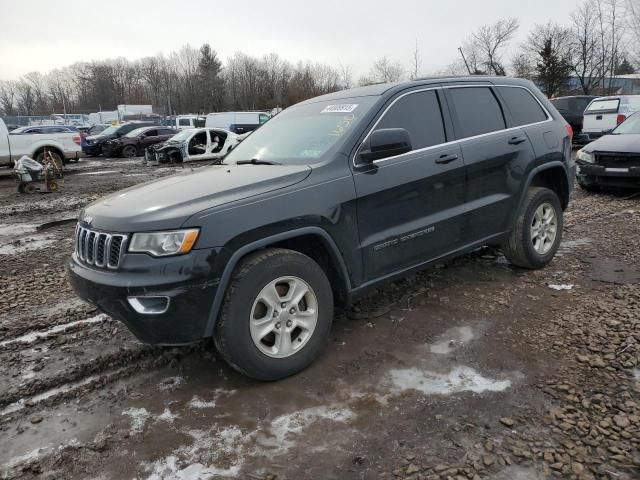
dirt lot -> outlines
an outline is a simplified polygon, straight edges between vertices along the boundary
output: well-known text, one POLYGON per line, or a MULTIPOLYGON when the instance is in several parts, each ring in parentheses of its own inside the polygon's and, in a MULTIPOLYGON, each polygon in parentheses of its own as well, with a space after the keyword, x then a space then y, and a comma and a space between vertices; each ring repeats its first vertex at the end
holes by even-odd
POLYGON ((576 190, 566 217, 565 239, 554 262, 540 272, 510 268, 499 252, 488 248, 379 289, 346 311, 338 311, 328 352, 304 373, 279 383, 261 384, 243 378, 217 359, 210 341, 188 348, 160 348, 141 345, 123 326, 75 298, 66 281, 64 264, 72 249, 73 220, 83 205, 106 193, 174 172, 179 169, 143 167, 138 160, 80 161, 57 194, 20 196, 9 177, 0 181, 0 478, 303 479, 437 479, 640 478, 640 197, 629 192, 588 195, 576 190))

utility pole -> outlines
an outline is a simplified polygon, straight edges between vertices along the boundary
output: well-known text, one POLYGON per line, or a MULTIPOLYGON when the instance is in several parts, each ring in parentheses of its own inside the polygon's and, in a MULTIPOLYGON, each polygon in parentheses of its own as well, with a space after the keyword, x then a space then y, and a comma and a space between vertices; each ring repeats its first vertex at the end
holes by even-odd
POLYGON ((465 65, 470 76, 472 73, 467 62, 462 49, 461 47, 458 47, 458 49, 461 55, 465 65))

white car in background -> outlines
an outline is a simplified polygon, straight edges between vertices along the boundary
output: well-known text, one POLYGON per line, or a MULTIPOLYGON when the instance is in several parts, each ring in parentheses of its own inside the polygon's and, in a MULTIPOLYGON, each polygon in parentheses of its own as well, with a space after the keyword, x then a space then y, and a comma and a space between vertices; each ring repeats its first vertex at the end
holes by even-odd
POLYGON ((239 134, 244 134, 255 130, 268 121, 272 117, 265 112, 255 111, 253 112, 223 112, 209 113, 206 117, 205 127, 212 128, 221 128, 239 134))
POLYGON ((165 142, 148 147, 145 152, 145 161, 152 163, 180 163, 189 161, 222 159, 228 153, 244 138, 228 130, 216 128, 195 128, 184 130, 175 135, 165 142))
POLYGON ((586 141, 592 141, 597 139, 607 132, 611 131, 624 121, 627 117, 640 110, 640 95, 620 95, 616 96, 599 97, 591 101, 584 111, 584 116, 582 133, 587 136, 586 141))
MULTIPOLYGON (((45 155, 45 151, 49 153, 52 158, 60 168, 66 159, 79 159, 82 152, 81 147, 81 137, 78 131, 66 131, 47 133, 21 133, 24 129, 17 129, 9 133, 4 122, 0 118, 0 165, 11 165, 24 155, 42 163, 45 155)), ((25 131, 30 130, 26 127, 25 131)))

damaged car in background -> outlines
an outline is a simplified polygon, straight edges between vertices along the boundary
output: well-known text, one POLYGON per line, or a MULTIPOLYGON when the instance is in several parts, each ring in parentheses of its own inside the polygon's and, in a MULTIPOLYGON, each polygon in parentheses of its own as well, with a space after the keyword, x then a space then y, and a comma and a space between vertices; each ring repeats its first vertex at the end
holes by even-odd
POLYGON ((235 147, 244 137, 223 129, 211 128, 185 129, 165 142, 148 147, 145 152, 145 161, 152 163, 180 163, 187 161, 221 159, 235 147))
POLYGON ((577 181, 582 188, 592 192, 600 187, 627 187, 636 188, 640 187, 640 111, 625 120, 609 133, 606 134, 577 152, 577 181))
POLYGON ((151 127, 143 127, 135 129, 121 137, 110 140, 105 143, 102 148, 104 155, 110 157, 124 157, 129 158, 143 155, 146 148, 152 145, 164 142, 178 133, 178 130, 168 127, 161 127, 153 126, 151 127))

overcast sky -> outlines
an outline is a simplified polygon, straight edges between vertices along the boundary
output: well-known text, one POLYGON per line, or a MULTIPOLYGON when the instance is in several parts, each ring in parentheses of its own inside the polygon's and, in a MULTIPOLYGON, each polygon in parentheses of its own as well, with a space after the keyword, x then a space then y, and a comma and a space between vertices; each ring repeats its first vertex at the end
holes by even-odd
POLYGON ((518 0, 397 0, 380 2, 369 0, 252 0, 238 1, 184 0, 117 0, 66 2, 47 0, 0 0, 0 79, 14 79, 31 71, 46 71, 77 62, 122 56, 132 59, 176 50, 187 42, 197 47, 208 41, 223 59, 239 50, 257 56, 274 51, 290 61, 308 60, 352 67, 355 79, 366 72, 373 61, 383 56, 400 61, 408 70, 416 39, 421 57, 421 73, 432 73, 443 69, 458 57, 457 48, 468 34, 480 26, 512 15, 522 23, 515 43, 525 40, 529 28, 552 19, 565 23, 579 0, 538 0, 534 2, 518 0))

